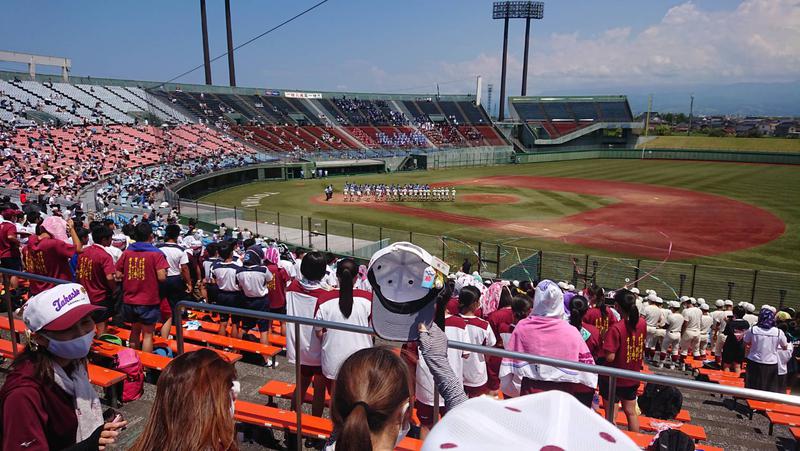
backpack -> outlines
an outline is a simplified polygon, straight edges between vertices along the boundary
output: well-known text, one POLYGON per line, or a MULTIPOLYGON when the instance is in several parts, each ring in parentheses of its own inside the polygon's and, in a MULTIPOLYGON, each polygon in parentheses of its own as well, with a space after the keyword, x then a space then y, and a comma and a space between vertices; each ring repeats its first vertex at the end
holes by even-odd
POLYGON ((638 404, 644 416, 661 419, 674 419, 682 408, 682 393, 676 388, 652 383, 648 383, 645 387, 643 395, 638 400, 638 404))
POLYGON ((647 448, 648 451, 695 451, 695 446, 693 440, 686 434, 680 431, 673 429, 665 429, 658 434, 653 441, 647 448))
POLYGON ((170 358, 170 359, 174 357, 174 354, 171 348, 166 346, 160 345, 156 346, 154 346, 153 353, 164 357, 170 358))
POLYGON ((123 380, 122 402, 128 402, 136 400, 142 396, 144 389, 144 373, 142 364, 140 358, 134 350, 129 348, 124 348, 119 351, 116 357, 116 370, 125 374, 127 379, 123 380))
POLYGON ((113 334, 103 334, 96 338, 99 340, 114 344, 118 346, 124 346, 123 340, 119 337, 113 334))

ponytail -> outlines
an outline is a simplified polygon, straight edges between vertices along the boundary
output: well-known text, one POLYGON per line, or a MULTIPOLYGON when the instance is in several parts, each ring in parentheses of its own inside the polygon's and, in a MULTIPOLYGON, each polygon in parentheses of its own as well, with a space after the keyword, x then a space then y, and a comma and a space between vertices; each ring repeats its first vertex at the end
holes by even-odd
POLYGON ((355 404, 349 414, 344 418, 344 422, 341 430, 337 438, 336 447, 337 451, 373 451, 369 423, 368 406, 363 401, 355 404))
POLYGON ((357 273, 357 267, 354 260, 347 258, 339 261, 337 265, 337 277, 339 281, 339 307, 340 311, 345 318, 349 318, 352 313, 353 305, 354 301, 353 296, 354 281, 357 273))
POLYGON ((414 383, 412 374, 402 358, 387 348, 374 347, 359 350, 346 359, 341 366, 335 383, 331 405, 331 414, 337 451, 354 451, 373 450, 371 435, 380 433, 393 426, 391 422, 396 412, 406 403, 410 403, 414 395, 414 383))
POLYGON ((625 322, 628 329, 631 330, 635 329, 640 319, 638 308, 636 305, 637 296, 629 290, 624 289, 616 292, 614 298, 616 303, 625 314, 626 318, 625 322))
POLYGON ((603 288, 594 284, 590 286, 588 293, 593 300, 594 305, 599 309, 602 318, 604 319, 608 316, 608 312, 605 303, 605 294, 603 288))
POLYGON ((582 327, 583 318, 586 313, 588 309, 588 301, 582 296, 579 295, 572 298, 569 302, 569 314, 570 312, 569 320, 570 324, 581 331, 582 327))

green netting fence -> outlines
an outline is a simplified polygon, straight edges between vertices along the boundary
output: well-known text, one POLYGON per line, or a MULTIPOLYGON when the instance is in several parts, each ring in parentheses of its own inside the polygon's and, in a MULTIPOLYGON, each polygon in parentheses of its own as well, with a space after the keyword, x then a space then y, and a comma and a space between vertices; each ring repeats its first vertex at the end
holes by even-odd
POLYGON ((649 289, 656 290, 662 298, 669 299, 685 295, 705 298, 709 303, 719 298, 751 302, 759 306, 763 304, 800 307, 800 274, 784 272, 693 264, 689 263, 589 255, 585 254, 544 251, 499 243, 475 242, 447 236, 439 236, 410 231, 304 216, 290 215, 259 209, 229 208, 181 200, 180 209, 183 218, 196 218, 204 226, 213 228, 222 223, 230 228, 237 227, 296 246, 355 257, 362 261, 368 260, 374 252, 392 243, 402 241, 414 243, 451 265, 455 272, 466 259, 471 263, 472 271, 479 271, 484 275, 513 280, 529 280, 533 282, 543 279, 565 280, 581 288, 593 283, 606 287, 636 286, 642 291, 649 289))

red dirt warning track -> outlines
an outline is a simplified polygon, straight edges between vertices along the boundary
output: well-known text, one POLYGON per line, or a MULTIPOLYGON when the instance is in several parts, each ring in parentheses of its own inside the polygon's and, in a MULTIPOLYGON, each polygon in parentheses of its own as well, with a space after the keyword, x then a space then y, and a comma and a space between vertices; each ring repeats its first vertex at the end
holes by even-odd
MULTIPOLYGON (((785 224, 775 215, 758 207, 722 196, 676 188, 636 183, 570 178, 528 176, 494 176, 489 177, 448 181, 448 186, 506 186, 539 190, 570 192, 617 199, 616 203, 599 208, 560 218, 535 221, 506 221, 423 209, 395 203, 345 203, 336 198, 333 203, 364 207, 471 227, 491 229, 513 236, 527 236, 550 239, 578 245, 649 258, 665 258, 670 241, 673 245, 671 260, 714 255, 750 248, 767 243, 781 236, 785 230, 785 224)), ((331 204, 318 196, 312 199, 315 203, 331 204)))

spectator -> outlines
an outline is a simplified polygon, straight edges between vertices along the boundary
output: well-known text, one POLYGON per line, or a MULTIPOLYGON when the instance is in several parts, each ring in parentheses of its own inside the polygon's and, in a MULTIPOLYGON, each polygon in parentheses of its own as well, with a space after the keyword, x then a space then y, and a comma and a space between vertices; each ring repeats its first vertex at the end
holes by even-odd
MULTIPOLYGON (((595 364, 594 360, 580 332, 564 320, 563 292, 555 283, 549 280, 544 280, 536 286, 532 315, 518 323, 506 345, 507 350, 589 364, 595 364)), ((591 406, 594 390, 597 385, 597 374, 578 371, 565 372, 547 365, 530 364, 512 359, 503 358, 500 370, 501 387, 505 393, 517 396, 552 390, 559 390, 573 395, 585 405, 591 406)))
POLYGON ((571 325, 580 331, 583 339, 586 343, 591 354, 596 359, 600 352, 600 335, 598 330, 593 325, 584 323, 583 318, 588 310, 588 300, 580 294, 572 297, 569 303, 569 321, 571 325))
MULTIPOLYGON (((488 321, 476 316, 475 312, 481 304, 481 292, 476 288, 468 285, 460 291, 458 299, 460 316, 466 323, 466 329, 469 340, 468 342, 476 345, 492 347, 496 344, 496 337, 488 321)), ((463 377, 464 389, 470 399, 490 392, 487 386, 488 377, 486 359, 482 353, 471 353, 463 363, 463 377)))
POLYGON ((234 402, 240 390, 234 367, 209 348, 196 351, 184 353, 172 360, 159 377, 154 402, 143 431, 131 448, 132 451, 171 450, 206 450, 233 451, 238 449, 236 439, 234 414, 234 402))
POLYGON ((30 333, 25 351, 18 355, 12 364, 0 393, 0 423, 2 427, 2 448, 7 450, 18 449, 44 450, 51 449, 95 449, 114 443, 121 429, 127 425, 125 421, 104 422, 100 401, 88 378, 86 360, 94 335, 95 325, 91 318, 92 313, 102 308, 91 304, 81 285, 69 283, 50 288, 29 299, 23 313, 23 320, 30 333))
MULTIPOLYGON (((294 327, 287 328, 287 361, 292 364, 298 362, 301 366, 300 390, 303 394, 313 382, 314 396, 312 403, 312 415, 321 416, 324 406, 324 396, 326 388, 321 366, 321 340, 314 334, 313 326, 300 326, 299 336, 295 336, 294 327), (295 340, 299 340, 300 350, 300 355, 295 354, 295 340)), ((323 289, 321 282, 326 275, 327 268, 325 254, 315 251, 306 254, 303 258, 300 268, 301 279, 295 279, 286 290, 286 307, 288 315, 309 318, 313 318, 317 304, 320 298, 327 296, 327 290, 323 289)), ((293 398, 291 407, 293 411, 298 408, 293 398)))
POLYGON ((728 317, 725 327, 725 343, 722 348, 722 371, 731 371, 739 375, 742 371, 742 363, 745 357, 744 348, 744 335, 750 328, 750 323, 744 320, 745 308, 737 304, 733 309, 733 317, 728 317))
POLYGON ((410 371, 402 359, 386 348, 365 348, 354 353, 345 360, 340 369, 341 377, 337 378, 331 405, 331 416, 335 430, 330 440, 335 442, 335 450, 342 451, 387 450, 394 449, 409 431, 411 419, 411 403, 413 399, 413 382, 410 371))
POLYGON ((171 224, 166 227, 164 242, 156 247, 163 253, 168 265, 165 282, 161 285, 162 298, 166 300, 168 307, 163 309, 162 317, 161 338, 169 339, 172 322, 172 311, 178 302, 187 298, 192 288, 192 283, 189 271, 189 258, 184 248, 177 244, 181 229, 177 224, 171 224))
MULTIPOLYGON (((355 278, 357 274, 357 265, 353 259, 347 258, 341 260, 337 263, 336 274, 338 281, 338 289, 329 292, 318 299, 315 315, 315 319, 355 325, 366 327, 370 326, 372 294, 368 292, 354 289, 355 278)), ((373 347, 373 341, 370 335, 354 333, 338 330, 331 330, 315 327, 315 334, 321 341, 321 367, 329 391, 333 388, 340 366, 349 356, 362 349, 373 347)))
MULTIPOLYGON (((0 267, 7 269, 18 271, 22 270, 21 254, 20 249, 20 241, 17 231, 17 227, 13 221, 16 216, 21 212, 18 210, 7 208, 2 211, 2 223, 0 223, 0 267)), ((3 285, 10 288, 12 290, 16 290, 18 282, 16 276, 11 276, 3 275, 3 285)))
MULTIPOLYGON (((265 251, 265 264, 274 277, 268 283, 269 311, 273 313, 286 314, 286 288, 292 279, 284 268, 279 266, 280 258, 279 250, 275 247, 270 246, 265 251)), ((280 322, 280 335, 285 335, 285 322, 280 322)), ((268 344, 268 335, 266 338, 262 333, 262 343, 268 344)))
POLYGON ((595 285, 591 285, 586 291, 591 307, 585 315, 583 321, 597 328, 600 334, 601 348, 597 363, 602 364, 605 360, 605 352, 602 346, 606 334, 610 327, 619 321, 618 317, 614 313, 605 303, 605 293, 602 287, 595 285))
POLYGON ((76 276, 76 281, 84 287, 92 304, 104 308, 93 313, 92 318, 96 325, 98 336, 104 334, 106 329, 106 323, 113 313, 115 305, 114 292, 117 286, 115 279, 115 265, 112 257, 104 248, 110 245, 112 233, 106 226, 99 225, 92 230, 93 244, 84 248, 84 252, 78 257, 76 276))
POLYGON ((140 349, 144 352, 153 352, 153 335, 154 325, 161 317, 160 306, 161 298, 158 284, 166 281, 166 271, 169 267, 163 253, 152 245, 153 237, 152 226, 145 221, 135 226, 134 236, 135 242, 126 249, 116 265, 117 280, 122 282, 123 300, 123 316, 126 322, 132 323, 130 338, 130 346, 135 349, 140 349))
MULTIPOLYGON (((603 343, 603 348, 606 353, 606 366, 638 372, 642 369, 647 325, 645 319, 641 318, 636 303, 636 294, 624 289, 616 292, 614 298, 615 303, 621 314, 621 320, 611 326, 603 343)), ((636 403, 636 397, 639 381, 634 379, 618 378, 616 388, 616 398, 620 400, 628 422, 628 431, 639 432, 639 424, 636 403)), ((599 391, 605 401, 606 408, 610 408, 608 378, 601 375, 599 383, 599 391)))
MULTIPOLYGON (((500 308, 492 313, 486 318, 495 336, 495 347, 503 349, 505 344, 509 339, 517 323, 521 320, 528 317, 532 308, 532 301, 526 294, 518 294, 512 298, 510 306, 500 308)), ((500 387, 499 372, 502 358, 495 356, 488 356, 487 367, 488 378, 487 383, 487 387, 490 395, 496 395, 500 387)))
POLYGON ((471 270, 471 263, 468 258, 465 258, 463 262, 462 261, 461 272, 462 272, 466 274, 470 274, 471 270))
MULTIPOLYGON (((233 245, 228 242, 223 242, 218 249, 218 253, 221 261, 215 263, 211 268, 212 278, 216 286, 216 303, 221 306, 234 307, 240 307, 242 294, 241 288, 238 283, 236 275, 241 267, 233 261, 233 245)), ((219 314, 220 321, 218 335, 227 335, 227 325, 230 315, 222 313, 219 314)), ((238 323, 241 321, 239 317, 233 317, 231 323, 231 336, 238 337, 238 323)))
POLYGON ((747 368, 745 380, 745 387, 774 392, 779 392, 778 372, 779 350, 788 350, 788 342, 785 333, 775 326, 775 314, 770 308, 762 308, 759 314, 758 322, 744 334, 743 340, 745 344, 749 346, 749 352, 747 356, 747 368))
MULTIPOLYGON (((65 221, 61 217, 51 216, 44 220, 40 228, 40 233, 31 237, 26 248, 27 253, 25 261, 26 269, 32 273, 68 281, 72 281, 72 274, 69 263, 70 258, 77 253, 81 253, 83 249, 72 219, 65 221), (68 243, 68 233, 72 240, 73 245, 68 243)), ((53 283, 30 280, 30 294, 35 295, 54 286, 53 283)))
MULTIPOLYGON (((248 250, 244 255, 243 266, 235 276, 242 291, 242 308, 262 312, 268 311, 268 300, 269 285, 274 276, 270 270, 262 264, 262 260, 259 254, 252 250, 248 250)), ((244 334, 249 334, 250 330, 257 326, 260 336, 260 342, 268 344, 268 337, 271 321, 261 319, 243 318, 241 325, 244 334)))

